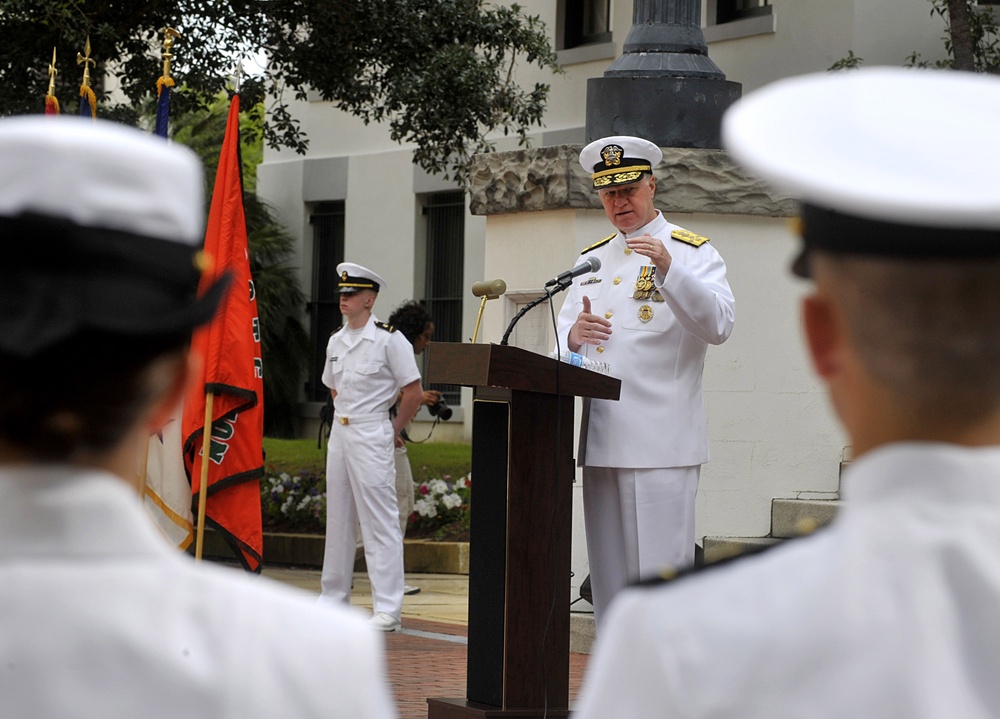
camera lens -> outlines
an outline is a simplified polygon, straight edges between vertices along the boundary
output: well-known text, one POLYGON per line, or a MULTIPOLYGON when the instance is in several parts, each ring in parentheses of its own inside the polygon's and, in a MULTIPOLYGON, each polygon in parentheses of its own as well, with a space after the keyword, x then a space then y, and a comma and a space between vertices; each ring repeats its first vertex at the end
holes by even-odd
POLYGON ((439 417, 440 420, 447 421, 453 416, 453 410, 446 403, 443 399, 439 399, 435 404, 429 406, 428 410, 431 415, 439 417))

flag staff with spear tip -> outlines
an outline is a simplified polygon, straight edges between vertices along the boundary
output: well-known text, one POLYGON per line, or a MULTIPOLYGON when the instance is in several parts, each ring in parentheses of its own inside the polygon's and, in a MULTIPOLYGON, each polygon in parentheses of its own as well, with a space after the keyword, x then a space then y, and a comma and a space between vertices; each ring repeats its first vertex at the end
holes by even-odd
POLYGON ((90 39, 88 35, 86 40, 84 54, 77 53, 77 64, 84 66, 83 78, 80 88, 80 115, 96 118, 96 97, 94 92, 91 87, 90 74, 90 66, 96 67, 96 61, 90 57, 91 51, 90 39))
POLYGON ((48 68, 49 83, 45 103, 45 115, 56 115, 60 114, 60 108, 58 100, 55 95, 55 83, 58 72, 56 68, 56 49, 54 46, 53 51, 52 60, 48 68))

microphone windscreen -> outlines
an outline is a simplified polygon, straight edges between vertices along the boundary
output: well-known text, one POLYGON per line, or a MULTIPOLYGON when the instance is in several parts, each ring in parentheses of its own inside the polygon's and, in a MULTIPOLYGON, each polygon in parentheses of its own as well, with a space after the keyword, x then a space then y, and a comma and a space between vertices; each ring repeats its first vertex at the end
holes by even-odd
POLYGON ((489 298, 498 297, 504 294, 507 288, 505 281, 501 279, 487 281, 486 280, 473 283, 472 288, 472 294, 477 297, 487 296, 489 298))

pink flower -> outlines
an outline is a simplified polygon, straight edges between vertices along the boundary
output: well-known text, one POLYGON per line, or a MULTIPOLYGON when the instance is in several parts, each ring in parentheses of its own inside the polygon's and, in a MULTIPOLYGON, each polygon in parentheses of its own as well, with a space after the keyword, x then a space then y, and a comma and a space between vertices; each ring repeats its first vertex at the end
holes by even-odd
POLYGON ((427 485, 423 484, 419 485, 419 490, 422 495, 427 495, 429 492, 427 485))

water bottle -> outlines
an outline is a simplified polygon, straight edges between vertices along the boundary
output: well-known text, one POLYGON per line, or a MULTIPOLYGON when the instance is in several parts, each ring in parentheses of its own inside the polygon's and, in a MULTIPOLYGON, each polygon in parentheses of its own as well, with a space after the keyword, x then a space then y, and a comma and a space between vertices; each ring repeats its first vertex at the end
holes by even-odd
MULTIPOLYGON (((563 348, 560 355, 560 360, 572 365, 603 374, 610 375, 610 366, 606 362, 590 359, 580 354, 563 348)), ((554 350, 549 356, 555 358, 554 350)))

